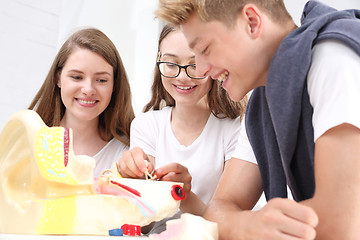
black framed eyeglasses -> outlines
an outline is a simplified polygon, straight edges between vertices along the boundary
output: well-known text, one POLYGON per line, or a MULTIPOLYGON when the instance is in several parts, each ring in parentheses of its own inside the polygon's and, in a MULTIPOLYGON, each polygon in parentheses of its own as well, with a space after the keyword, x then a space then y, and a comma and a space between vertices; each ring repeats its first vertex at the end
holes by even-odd
POLYGON ((192 79, 203 79, 206 77, 198 77, 198 75, 196 73, 196 65, 194 64, 184 65, 180 65, 175 63, 169 62, 164 62, 158 61, 157 64, 159 70, 162 76, 170 78, 174 78, 178 77, 181 71, 181 69, 184 69, 187 76, 191 78, 192 79))

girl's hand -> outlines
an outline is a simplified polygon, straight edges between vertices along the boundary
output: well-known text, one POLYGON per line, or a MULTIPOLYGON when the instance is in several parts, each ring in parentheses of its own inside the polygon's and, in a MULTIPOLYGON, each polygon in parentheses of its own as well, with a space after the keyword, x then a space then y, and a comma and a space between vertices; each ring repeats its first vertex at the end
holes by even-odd
POLYGON ((143 178, 146 171, 146 170, 150 173, 153 171, 154 167, 154 157, 150 156, 147 155, 142 149, 138 147, 135 147, 130 150, 124 152, 122 157, 119 159, 118 164, 118 170, 122 177, 135 178, 143 178), (148 164, 145 162, 148 161, 148 164))
POLYGON ((191 190, 191 182, 192 178, 186 167, 178 163, 170 163, 156 170, 155 169, 155 174, 159 180, 164 181, 182 182, 184 184, 183 188, 185 192, 185 199, 187 195, 188 197, 191 190))

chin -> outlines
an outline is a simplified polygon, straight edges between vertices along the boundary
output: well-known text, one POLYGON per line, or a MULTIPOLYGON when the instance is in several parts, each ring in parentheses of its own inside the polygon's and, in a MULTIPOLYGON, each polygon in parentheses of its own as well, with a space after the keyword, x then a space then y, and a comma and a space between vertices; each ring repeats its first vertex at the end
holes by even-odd
POLYGON ((246 95, 249 92, 248 89, 243 86, 235 85, 233 86, 228 86, 224 87, 223 85, 224 88, 227 92, 231 100, 235 101, 236 102, 240 102, 246 95))
POLYGON ((236 102, 238 102, 242 100, 244 98, 245 94, 240 94, 242 93, 232 91, 226 90, 228 92, 230 99, 236 102))

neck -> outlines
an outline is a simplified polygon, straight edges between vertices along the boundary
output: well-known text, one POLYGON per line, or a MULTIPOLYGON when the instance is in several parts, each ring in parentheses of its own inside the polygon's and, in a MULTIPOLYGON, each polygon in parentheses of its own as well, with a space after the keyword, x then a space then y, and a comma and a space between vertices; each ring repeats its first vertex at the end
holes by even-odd
POLYGON ((98 118, 90 121, 81 121, 70 118, 65 114, 63 118, 60 123, 61 127, 71 128, 73 133, 73 145, 74 151, 76 155, 87 155, 92 156, 98 152, 107 142, 102 139, 101 136, 98 125, 98 118))
POLYGON ((211 112, 208 106, 197 105, 193 106, 184 106, 178 105, 173 108, 171 116, 171 125, 173 133, 181 145, 188 146, 192 144, 200 135, 204 128, 208 120, 209 116, 211 112))
POLYGON ((208 104, 202 103, 203 104, 191 105, 183 105, 179 104, 174 107, 172 111, 172 123, 174 119, 179 123, 180 121, 184 124, 194 125, 192 124, 197 123, 201 123, 205 121, 205 124, 211 112, 208 106, 208 104))
POLYGON ((271 31, 267 32, 266 37, 268 37, 272 40, 270 41, 269 41, 272 47, 271 49, 274 49, 273 54, 274 56, 282 41, 293 31, 297 28, 297 27, 293 21, 289 21, 285 24, 281 24, 275 23, 270 21, 271 28, 270 26, 269 30, 271 31))
POLYGON ((73 132, 74 137, 79 138, 86 138, 92 136, 100 136, 98 128, 98 118, 90 121, 81 121, 71 120, 67 117, 66 113, 59 124, 63 127, 70 128, 74 131, 73 132))
MULTIPOLYGON (((269 66, 281 43, 289 34, 297 28, 297 27, 293 21, 288 21, 288 23, 287 24, 283 24, 275 23, 269 20, 265 22, 267 26, 268 27, 264 28, 264 33, 262 37, 265 40, 261 42, 265 43, 259 48, 262 53, 263 58, 266 62, 267 66, 266 69, 268 70, 269 66)), ((263 75, 259 77, 260 82, 259 86, 263 86, 266 85, 266 80, 268 71, 266 71, 263 75)))

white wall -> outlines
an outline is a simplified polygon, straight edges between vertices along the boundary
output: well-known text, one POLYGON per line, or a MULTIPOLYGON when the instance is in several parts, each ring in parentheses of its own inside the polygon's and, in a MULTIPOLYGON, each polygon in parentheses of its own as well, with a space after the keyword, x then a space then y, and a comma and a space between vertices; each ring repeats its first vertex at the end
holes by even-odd
POLYGON ((0 0, 0 113, 0 129, 8 117, 14 112, 27 107, 44 79, 53 59, 58 36, 58 14, 60 7, 60 1, 34 0, 30 1, 22 0, 15 1, 9 0, 0 0))
POLYGON ((160 30, 160 26, 158 20, 154 20, 154 12, 157 6, 157 0, 107 0, 103 1, 93 0, 62 0, 62 6, 60 14, 59 29, 59 47, 64 42, 71 33, 79 27, 90 26, 95 27, 101 30, 113 41, 117 48, 123 61, 129 77, 132 91, 134 109, 136 113, 140 112, 149 99, 153 72, 155 64, 156 56, 158 35, 160 30))
MULTIPOLYGON (((69 34, 81 26, 92 26, 98 28, 107 34, 117 47, 127 70, 132 90, 135 113, 139 113, 150 98, 150 89, 156 52, 157 40, 160 28, 160 24, 154 18, 153 13, 157 5, 157 0, 49 0, 0 0, 0 130, 10 115, 21 109, 27 108, 35 94, 40 87, 60 46, 69 34)), ((285 0, 286 5, 298 25, 305 0, 285 0)), ((360 0, 324 0, 322 1, 338 9, 350 8, 360 8, 360 0)))
POLYGON ((154 11, 157 5, 157 0, 54 0, 20 0, 16 1, 10 0, 0 0, 0 120, 0 130, 10 115, 28 106, 43 82, 57 52, 68 36, 80 27, 96 27, 103 31, 114 43, 117 47, 128 74, 132 90, 134 109, 136 113, 140 112, 149 99, 153 72, 155 64, 158 36, 160 29, 160 24, 154 18, 154 11))

